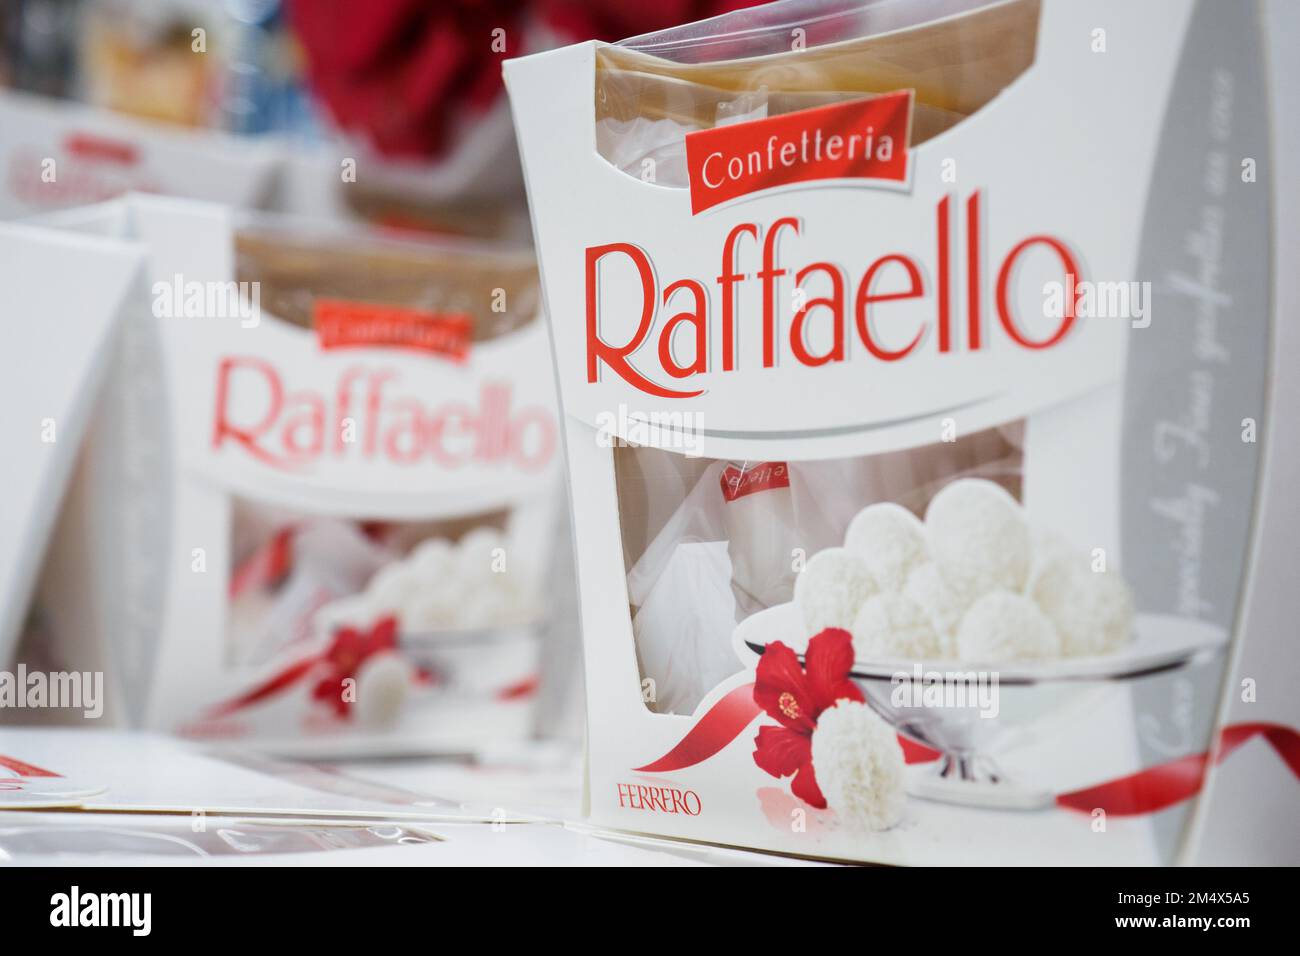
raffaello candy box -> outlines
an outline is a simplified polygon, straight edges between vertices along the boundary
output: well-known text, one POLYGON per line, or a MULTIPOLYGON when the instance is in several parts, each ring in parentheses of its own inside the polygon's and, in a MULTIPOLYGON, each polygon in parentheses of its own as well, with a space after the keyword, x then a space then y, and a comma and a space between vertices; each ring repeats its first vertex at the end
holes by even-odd
POLYGON ((276 189, 291 195, 298 183, 277 184, 283 151, 273 142, 238 138, 219 132, 184 128, 125 116, 109 110, 0 89, 0 219, 25 217, 102 202, 133 191, 182 196, 249 207, 268 203, 276 189))
POLYGON ((1275 404, 1294 371, 1277 361, 1281 313, 1272 235, 1271 136, 1287 114, 1260 57, 1270 11, 1252 3, 923 0, 872 2, 789 0, 614 44, 588 43, 508 62, 504 70, 520 139, 559 383, 577 548, 588 700, 587 794, 593 824, 810 856, 897 863, 1169 863, 1196 857, 1187 835, 1208 767, 1223 776, 1250 756, 1275 771, 1264 826, 1293 835, 1300 757, 1296 706, 1282 675, 1296 671, 1295 645, 1244 615, 1248 596, 1264 621, 1288 600, 1259 555, 1297 532, 1282 473, 1265 458, 1281 427, 1275 404), (1258 652, 1247 716, 1226 707, 1243 644, 1258 652))
POLYGON ((463 751, 531 736, 546 652, 543 640, 564 576, 553 545, 559 533, 559 431, 534 259, 529 249, 404 239, 365 230, 243 215, 196 202, 132 196, 109 205, 60 214, 55 225, 128 237, 147 251, 144 280, 124 320, 113 369, 56 530, 40 588, 39 616, 47 658, 107 671, 110 717, 199 739, 243 742, 284 753, 333 756, 463 751))

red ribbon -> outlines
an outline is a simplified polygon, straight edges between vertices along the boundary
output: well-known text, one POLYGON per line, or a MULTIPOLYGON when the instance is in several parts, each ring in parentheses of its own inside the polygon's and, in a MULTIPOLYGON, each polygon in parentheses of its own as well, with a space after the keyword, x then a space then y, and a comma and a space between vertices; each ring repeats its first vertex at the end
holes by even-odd
POLYGON ((742 733, 761 711, 753 696, 754 683, 749 683, 738 687, 729 692, 712 706, 673 749, 660 758, 634 770, 646 772, 661 772, 679 770, 700 763, 716 754, 742 733))
POLYGON ((298 661, 241 695, 217 705, 207 713, 206 719, 219 719, 274 695, 296 683, 303 678, 319 663, 323 660, 323 656, 313 656, 298 661))
MULTIPOLYGON (((381 617, 368 631, 345 627, 338 630, 331 645, 322 652, 296 661, 241 695, 216 705, 207 712, 206 719, 221 718, 289 688, 311 674, 319 665, 332 667, 323 679, 331 683, 336 676, 340 682, 345 677, 354 676, 361 664, 373 654, 394 649, 397 623, 393 616, 381 617)), ((316 696, 321 696, 319 687, 316 696)))
POLYGON ((7 756, 0 755, 0 766, 5 768, 20 776, 39 777, 60 777, 61 775, 7 756))
POLYGON ((1300 733, 1284 725, 1261 723, 1242 723, 1225 727, 1219 736, 1218 747, 1212 756, 1206 753, 1190 755, 1088 788, 1057 796, 1056 803, 1062 807, 1087 813, 1102 808, 1108 815, 1127 816, 1152 813, 1188 799, 1200 791, 1207 767, 1219 763, 1245 742, 1261 735, 1282 758, 1296 777, 1300 779, 1300 733))
MULTIPOLYGON (((1219 735, 1217 751, 1190 755, 1094 786, 1058 795, 1055 802, 1061 807, 1088 813, 1100 808, 1110 815, 1126 816, 1151 814, 1190 798, 1200 791, 1208 765, 1218 764, 1246 741, 1261 735, 1283 759, 1295 776, 1300 779, 1300 732, 1282 725, 1265 723, 1245 723, 1226 726, 1219 735)), ((753 701, 753 682, 733 689, 711 707, 676 746, 659 759, 634 770, 644 772, 664 772, 684 769, 711 758, 740 736, 762 709, 753 701)), ((930 762, 941 757, 941 752, 899 735, 906 764, 930 762)))
MULTIPOLYGON (((220 719, 277 694, 291 687, 308 676, 316 666, 329 660, 329 652, 304 658, 288 666, 241 695, 217 704, 205 714, 204 719, 210 720, 220 719)), ((539 676, 534 674, 498 690, 495 695, 498 700, 509 701, 524 699, 536 693, 540 683, 539 676)), ((418 683, 435 686, 442 680, 434 673, 424 668, 416 668, 415 677, 418 683)), ((0 758, 1 766, 4 758, 0 758)))
POLYGON ((929 747, 898 733, 897 738, 904 754, 905 764, 910 764, 930 762, 938 759, 942 756, 942 752, 929 747))

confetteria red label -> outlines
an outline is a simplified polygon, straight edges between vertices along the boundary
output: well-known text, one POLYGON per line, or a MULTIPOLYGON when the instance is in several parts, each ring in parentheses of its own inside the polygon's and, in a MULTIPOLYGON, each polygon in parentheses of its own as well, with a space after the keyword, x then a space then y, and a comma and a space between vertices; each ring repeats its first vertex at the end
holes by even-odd
POLYGON ((784 462, 765 462, 746 465, 742 468, 731 464, 721 474, 721 489, 725 500, 730 502, 754 493, 773 489, 789 487, 789 478, 788 465, 784 462))
POLYGON ((832 179, 856 179, 905 182, 913 92, 906 90, 688 133, 685 142, 693 214, 748 194, 790 184, 832 179))
POLYGON ((314 304, 314 323, 321 348, 376 347, 402 348, 444 356, 459 362, 468 358, 473 328, 471 317, 460 314, 443 314, 396 306, 325 299, 317 299, 314 304))

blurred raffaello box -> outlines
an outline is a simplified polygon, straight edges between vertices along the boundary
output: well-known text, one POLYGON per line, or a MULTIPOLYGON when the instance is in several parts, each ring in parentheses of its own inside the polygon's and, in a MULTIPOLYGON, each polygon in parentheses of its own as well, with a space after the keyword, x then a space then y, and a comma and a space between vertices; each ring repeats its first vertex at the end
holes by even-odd
POLYGON ((219 132, 181 128, 117 114, 104 109, 0 89, 0 218, 26 217, 106 201, 133 191, 184 196, 246 208, 268 203, 275 192, 284 147, 275 141, 242 139, 219 132))
POLYGON ((537 706, 547 678, 565 681, 564 651, 550 644, 577 626, 556 612, 572 584, 562 503, 560 437, 535 261, 528 247, 404 238, 380 231, 240 213, 200 202, 135 196, 55 215, 43 222, 46 242, 116 242, 142 259, 104 343, 103 384, 79 418, 85 435, 36 588, 34 624, 19 656, 49 669, 105 672, 106 721, 311 756, 464 752, 528 739, 546 719, 537 706))

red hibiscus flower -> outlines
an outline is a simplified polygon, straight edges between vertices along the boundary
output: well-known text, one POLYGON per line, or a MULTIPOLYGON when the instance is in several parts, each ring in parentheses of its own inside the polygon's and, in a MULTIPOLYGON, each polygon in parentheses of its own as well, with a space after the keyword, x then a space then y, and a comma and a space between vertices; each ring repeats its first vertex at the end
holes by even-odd
POLYGON ((804 666, 800 665, 795 653, 780 641, 768 645, 757 666, 754 701, 781 726, 762 726, 755 740, 754 761, 762 770, 781 779, 794 774, 790 791, 815 808, 824 809, 827 803, 817 783, 812 761, 811 738, 821 713, 841 699, 863 702, 863 694, 849 677, 854 658, 850 632, 837 628, 826 628, 810 640, 804 666))
POLYGON ((350 702, 343 697, 343 680, 355 677, 362 663, 375 654, 396 649, 396 619, 392 616, 386 616, 375 623, 369 632, 344 626, 338 631, 332 644, 319 661, 324 673, 313 690, 313 697, 332 706, 340 717, 348 716, 350 702))

